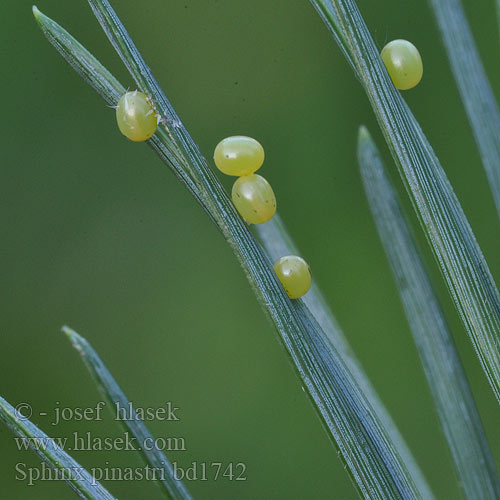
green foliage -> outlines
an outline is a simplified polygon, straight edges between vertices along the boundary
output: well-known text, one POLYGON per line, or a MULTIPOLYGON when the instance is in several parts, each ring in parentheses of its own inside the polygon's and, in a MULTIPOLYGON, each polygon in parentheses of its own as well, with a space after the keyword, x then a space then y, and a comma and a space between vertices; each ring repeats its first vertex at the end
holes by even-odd
MULTIPOLYGON (((439 265, 453 299, 495 395, 500 402, 500 295, 484 257, 462 208, 440 163, 417 121, 390 79, 367 27, 354 1, 350 0, 332 0, 333 9, 325 7, 323 18, 353 67, 365 90, 395 162, 399 170, 430 246, 439 265)), ((330 0, 311 0, 313 4, 328 5, 330 0)))
MULTIPOLYGON (((141 91, 151 96, 164 122, 151 142, 161 142, 154 148, 200 203, 233 248, 258 296, 274 323, 298 375, 324 423, 360 493, 369 499, 421 498, 413 479, 391 441, 386 430, 339 354, 329 342, 315 318, 300 300, 290 301, 272 269, 270 261, 235 210, 232 204, 153 76, 150 70, 108 2, 89 0, 90 4, 108 37, 132 75, 141 91)), ((35 16, 54 45, 73 66, 110 103, 115 105, 118 99, 116 79, 112 78, 107 84, 102 84, 110 74, 76 41, 54 22, 35 10, 35 16), (94 71, 99 73, 96 85, 92 75, 94 71), (85 70, 88 66, 92 68, 90 72, 85 70)))
MULTIPOLYGON (((305 305, 321 326, 328 342, 337 351, 384 427, 397 452, 402 459, 423 499, 432 500, 434 496, 430 489, 428 484, 413 456, 395 424, 376 391, 352 349, 347 339, 327 302, 317 284, 313 282, 310 292, 304 296, 303 301, 305 305)), ((277 213, 272 220, 265 224, 256 226, 255 230, 264 247, 274 261, 283 255, 293 254, 300 255, 300 252, 280 217, 277 213)))
MULTIPOLYGON (((69 327, 65 326, 61 329, 69 338, 74 348, 78 351, 97 384, 101 392, 114 408, 117 403, 122 408, 133 408, 132 418, 120 421, 132 434, 138 443, 154 442, 153 437, 141 419, 137 417, 135 410, 123 391, 115 380, 94 349, 83 337, 69 327)), ((154 471, 164 471, 158 474, 158 481, 167 498, 174 500, 191 500, 191 496, 182 482, 175 478, 172 466, 162 451, 155 448, 141 446, 139 450, 143 456, 145 462, 151 466, 154 471)))
POLYGON ((65 481, 80 498, 90 500, 115 500, 115 498, 79 464, 72 458, 41 430, 22 415, 6 401, 0 397, 0 420, 18 437, 27 441, 31 449, 45 462, 54 469, 55 476, 65 481))
POLYGON ((367 130, 363 126, 359 133, 358 156, 364 186, 380 236, 392 268, 410 326, 435 403, 465 496, 470 499, 500 497, 500 487, 494 465, 477 409, 450 332, 405 220, 394 191, 386 175, 378 152, 367 130))
POLYGON ((438 24, 462 101, 468 116, 472 131, 480 153, 498 213, 500 214, 500 115, 498 106, 477 49, 460 0, 429 0, 438 24))
MULTIPOLYGON (((187 189, 229 243, 263 307, 271 319, 291 363, 359 493, 366 499, 433 499, 433 495, 405 443, 351 349, 316 284, 302 300, 289 300, 273 271, 271 262, 285 254, 299 254, 278 216, 256 229, 262 245, 254 238, 181 121, 119 19, 107 0, 88 0, 93 12, 141 91, 151 96, 162 119, 156 133, 147 143, 187 189)), ((500 400, 500 297, 472 230, 441 166, 415 118, 391 82, 354 0, 309 0, 330 31, 367 94, 430 245, 496 397, 500 400)), ((360 158, 370 200, 400 288, 404 304, 463 488, 468 498, 499 498, 498 481, 477 411, 444 320, 383 170, 374 145, 364 132, 360 142, 360 158)), ((499 150, 498 111, 458 0, 441 2, 432 2, 500 213, 499 150), (464 71, 474 73, 459 81, 464 71), (473 69, 466 67, 470 59, 473 69)), ((111 106, 115 106, 126 88, 70 34, 34 7, 34 17, 47 38, 82 78, 111 106)), ((65 331, 81 354, 105 395, 112 401, 129 402, 92 347, 75 332, 65 327, 65 331)), ((155 468, 163 463, 168 475, 162 485, 169 498, 191 498, 181 483, 174 480, 169 462, 160 452, 143 453, 145 460, 155 468)), ((31 423, 16 421, 14 409, 0 398, 0 418, 19 436, 46 436, 31 423)), ((100 485, 89 485, 90 477, 86 472, 82 479, 69 478, 68 483, 82 498, 99 499, 112 498, 100 485)), ((56 468, 75 462, 54 444, 42 458, 56 468)), ((140 440, 151 435, 141 422, 128 423, 130 431, 140 440)))

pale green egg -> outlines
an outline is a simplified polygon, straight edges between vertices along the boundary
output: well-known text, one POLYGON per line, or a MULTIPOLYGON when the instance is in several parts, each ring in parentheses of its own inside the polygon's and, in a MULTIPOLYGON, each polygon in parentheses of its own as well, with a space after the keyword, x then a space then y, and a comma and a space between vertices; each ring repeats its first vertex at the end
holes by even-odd
POLYGON ((232 200, 240 215, 248 222, 254 224, 261 224, 266 222, 272 218, 276 211, 276 199, 272 188, 266 179, 256 174, 252 174, 247 176, 243 176, 237 179, 234 184, 232 190, 232 200))
POLYGON ((416 86, 421 80, 423 73, 423 66, 421 57, 417 48, 409 41, 399 39, 389 42, 383 49, 381 53, 381 57, 392 80, 396 88, 403 90, 407 90, 416 86))
POLYGON ((137 91, 128 92, 121 97, 116 108, 116 113, 117 123, 121 133, 129 139, 135 142, 140 142, 145 141, 152 137, 157 129, 158 119, 150 99, 144 93, 137 91))
POLYGON ((233 136, 223 139, 216 147, 214 153, 214 160, 218 169, 225 174, 236 176, 244 176, 252 174, 262 166, 265 156, 263 147, 258 141, 250 137, 244 136, 233 136))
POLYGON ((312 276, 309 266, 305 260, 298 256, 292 255, 288 255, 277 260, 273 267, 275 272, 283 286, 289 298, 296 299, 305 295, 310 288, 312 283, 312 276))

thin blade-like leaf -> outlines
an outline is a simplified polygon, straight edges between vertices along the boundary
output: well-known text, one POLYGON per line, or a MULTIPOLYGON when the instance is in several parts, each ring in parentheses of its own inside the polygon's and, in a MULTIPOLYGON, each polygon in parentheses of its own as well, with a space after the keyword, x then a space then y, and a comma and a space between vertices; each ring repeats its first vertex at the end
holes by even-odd
POLYGON ((460 0, 430 0, 444 43, 455 79, 482 159, 497 210, 500 216, 500 114, 499 109, 475 44, 474 39, 460 0))
POLYGON ((88 369, 96 381, 101 392, 114 407, 118 403, 120 408, 130 408, 132 418, 120 421, 131 433, 136 439, 141 453, 145 461, 156 471, 163 471, 158 477, 158 481, 167 497, 173 500, 191 500, 191 496, 182 482, 175 477, 172 465, 161 450, 144 445, 155 441, 152 435, 142 421, 137 416, 135 409, 91 345, 75 331, 65 325, 62 330, 69 338, 73 346, 79 353, 88 369))
MULTIPOLYGON (((425 478, 398 429, 363 369, 321 291, 314 281, 310 290, 303 298, 304 303, 321 327, 328 341, 338 352, 351 374, 369 402, 371 406, 386 430, 395 448, 405 464, 423 499, 432 500, 434 496, 425 478)), ((287 230, 279 214, 275 214, 271 220, 264 224, 254 226, 261 242, 273 261, 285 255, 301 255, 287 230)))
MULTIPOLYGON (((193 179, 201 197, 214 222, 232 246, 261 302, 275 324, 280 339, 300 379, 323 422, 357 488, 365 498, 385 500, 421 498, 412 479, 376 414, 335 350, 330 347, 319 325, 301 301, 290 301, 272 269, 271 262, 237 213, 234 207, 162 91, 116 15, 107 2, 91 2, 106 32, 138 83, 141 90, 150 95, 166 122, 158 128, 163 128, 172 144, 172 150, 166 152, 179 158, 179 164, 193 179)), ((163 160, 172 169, 172 161, 163 160)))
POLYGON ((395 193, 386 175, 378 152, 367 130, 363 126, 359 133, 358 156, 364 186, 377 227, 395 277, 408 320, 436 406, 444 433, 449 445, 461 487, 468 499, 491 499, 500 498, 500 488, 497 475, 478 412, 450 332, 405 220, 395 193))
POLYGON ((499 345, 500 323, 500 297, 488 267, 461 206, 435 154, 416 120, 389 77, 372 38, 354 0, 317 0, 324 3, 332 1, 337 19, 324 17, 329 25, 340 25, 356 68, 356 73, 363 85, 408 192, 425 234, 437 260, 452 297, 495 395, 500 403, 500 358, 499 345))
MULTIPOLYGON (((111 107, 115 107, 119 100, 126 90, 124 86, 84 47, 61 26, 38 10, 36 6, 32 6, 34 17, 42 31, 49 41, 71 66, 105 101, 111 107)), ((171 169, 205 210, 210 214, 197 186, 191 177, 185 172, 184 167, 180 165, 180 159, 177 148, 169 137, 164 128, 159 127, 156 133, 148 142, 149 146, 154 150, 171 169)))
POLYGON ((55 471, 54 477, 67 483, 80 498, 90 500, 116 500, 113 496, 92 476, 41 430, 22 415, 6 401, 0 397, 0 419, 13 433, 26 442, 35 453, 55 471))

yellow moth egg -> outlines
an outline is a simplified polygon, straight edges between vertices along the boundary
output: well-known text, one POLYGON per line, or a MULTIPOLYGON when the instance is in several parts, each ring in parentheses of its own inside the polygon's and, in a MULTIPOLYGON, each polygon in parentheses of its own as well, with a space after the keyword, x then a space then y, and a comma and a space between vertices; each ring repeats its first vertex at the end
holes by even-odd
POLYGON ((310 288, 312 283, 312 278, 310 268, 305 260, 298 256, 292 255, 288 255, 277 260, 273 267, 275 272, 283 286, 288 296, 292 299, 296 299, 305 295, 310 288))
POLYGON ((234 184, 232 190, 232 200, 240 215, 248 222, 254 224, 261 224, 266 222, 272 218, 276 211, 276 199, 273 191, 268 181, 261 176, 256 174, 252 174, 247 176, 243 176, 237 179, 234 184))
POLYGON ((419 51, 411 42, 404 40, 395 40, 388 43, 383 49, 381 53, 381 57, 392 80, 396 88, 403 90, 407 90, 416 86, 421 80, 423 73, 423 66, 421 57, 419 51))
POLYGON ((244 176, 252 174, 262 166, 265 156, 263 147, 258 141, 250 137, 242 136, 233 136, 223 139, 216 147, 214 153, 214 160, 218 169, 225 174, 236 176, 244 176))
POLYGON ((137 91, 128 92, 121 97, 116 108, 116 113, 117 123, 121 133, 134 142, 139 142, 146 141, 154 135, 158 124, 157 115, 149 98, 144 93, 137 91))

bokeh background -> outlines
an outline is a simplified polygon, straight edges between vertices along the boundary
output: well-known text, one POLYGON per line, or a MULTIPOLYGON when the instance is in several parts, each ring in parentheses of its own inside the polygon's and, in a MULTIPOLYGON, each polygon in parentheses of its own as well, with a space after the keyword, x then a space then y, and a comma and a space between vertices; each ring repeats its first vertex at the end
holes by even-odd
MULTIPOLYGON (((43 37, 33 20, 30 0, 3 1, 0 36, 1 89, 0 232, 0 394, 15 405, 27 401, 35 411, 34 421, 54 437, 71 437, 74 432, 117 437, 123 433, 109 412, 101 422, 67 422, 51 426, 55 407, 93 407, 101 398, 84 367, 59 327, 69 324, 92 342, 133 402, 139 407, 159 407, 169 400, 179 407, 180 422, 151 422, 155 436, 184 436, 187 450, 168 455, 182 467, 194 461, 207 464, 209 481, 190 481, 189 488, 197 499, 354 499, 358 497, 283 351, 228 245, 182 186, 146 146, 129 143, 117 130, 114 114, 69 67, 43 37), (247 481, 212 480, 210 463, 245 462, 247 481)), ((245 134, 258 138, 265 146, 267 159, 262 172, 273 184, 281 213, 354 348, 413 451, 439 499, 458 499, 458 486, 396 290, 363 193, 355 156, 358 125, 366 123, 380 147, 406 207, 408 202, 365 95, 324 26, 307 0, 114 0, 115 7, 189 130, 209 159, 217 142, 226 135, 245 134)), ((496 279, 500 279, 500 229, 485 177, 432 15, 426 2, 357 1, 379 47, 394 38, 408 38, 419 47, 425 64, 422 84, 405 95, 442 162, 461 201, 496 279)), ((67 28, 110 68, 126 86, 134 86, 84 1, 41 0, 37 7, 67 28)), ((478 403, 497 464, 500 459, 499 410, 431 258, 429 264, 478 403)), ((18 462, 37 467, 38 458, 18 450, 10 433, 0 426, 0 492, 4 498, 71 499, 75 495, 62 483, 42 482, 30 487, 15 478, 18 462)), ((465 6, 495 92, 499 94, 499 43, 494 0, 466 0, 465 6)), ((141 466, 141 459, 131 452, 82 451, 72 453, 85 467, 141 466)), ((151 482, 105 482, 118 499, 162 498, 160 490, 151 482)), ((221 176, 228 190, 232 180, 221 176)))

